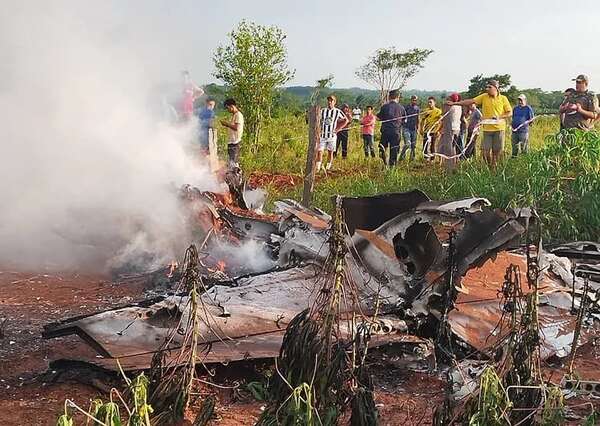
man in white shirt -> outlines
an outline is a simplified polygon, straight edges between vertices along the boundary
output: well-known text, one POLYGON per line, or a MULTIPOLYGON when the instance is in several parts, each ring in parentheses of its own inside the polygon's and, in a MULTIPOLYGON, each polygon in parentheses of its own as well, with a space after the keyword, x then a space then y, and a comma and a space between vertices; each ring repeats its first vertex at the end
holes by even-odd
POLYGON ((232 97, 224 101, 225 107, 232 115, 230 120, 221 120, 222 125, 228 128, 228 158, 230 166, 238 166, 239 161, 240 145, 243 133, 244 123, 244 117, 237 107, 236 102, 232 97))
POLYGON ((320 141, 317 153, 316 171, 319 171, 322 164, 323 151, 328 150, 328 161, 326 169, 330 170, 332 166, 334 150, 336 150, 337 134, 339 130, 346 126, 349 120, 341 110, 335 107, 336 102, 336 98, 333 94, 327 97, 327 108, 321 109, 320 126, 321 124, 320 141))

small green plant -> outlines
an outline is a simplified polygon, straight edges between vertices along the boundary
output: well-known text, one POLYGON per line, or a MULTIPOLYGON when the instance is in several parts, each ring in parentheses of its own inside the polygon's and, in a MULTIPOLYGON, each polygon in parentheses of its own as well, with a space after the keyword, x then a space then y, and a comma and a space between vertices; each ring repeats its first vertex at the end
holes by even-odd
POLYGON ((268 385, 262 382, 257 381, 253 381, 246 384, 246 388, 257 401, 266 401, 268 398, 268 391, 267 387, 268 385))
POLYGON ((57 422, 57 426, 72 426, 74 425, 72 417, 70 417, 67 411, 67 408, 65 403, 65 412, 58 418, 57 422))
POLYGON ((473 414, 469 420, 469 426, 502 426, 509 425, 505 415, 510 408, 511 404, 502 383, 493 366, 487 366, 480 378, 479 396, 477 406, 477 411, 473 414))
POLYGON ((543 426, 558 426, 563 424, 565 420, 564 403, 563 395, 561 389, 555 386, 552 386, 547 389, 546 401, 543 407, 540 424, 543 426))
POLYGON ((67 399, 65 403, 64 413, 57 419, 57 426, 74 426, 74 422, 68 411, 69 406, 82 414, 87 418, 86 426, 90 425, 90 420, 92 426, 151 426, 150 415, 153 411, 152 407, 147 404, 147 399, 149 380, 142 372, 132 381, 125 375, 119 363, 119 368, 127 385, 126 391, 131 397, 133 408, 131 409, 119 392, 113 388, 110 393, 110 401, 104 402, 98 398, 92 400, 87 411, 83 409, 72 401, 67 399), (125 423, 121 418, 121 408, 124 408, 127 413, 127 420, 125 423), (112 400, 113 395, 117 396, 122 406, 112 400))
POLYGON ((599 424, 600 424, 600 412, 594 410, 589 416, 587 416, 582 426, 595 426, 599 424))
POLYGON ((95 416, 98 421, 94 424, 103 424, 107 426, 121 426, 122 424, 120 416, 119 406, 115 403, 111 401, 105 403, 100 406, 95 416))

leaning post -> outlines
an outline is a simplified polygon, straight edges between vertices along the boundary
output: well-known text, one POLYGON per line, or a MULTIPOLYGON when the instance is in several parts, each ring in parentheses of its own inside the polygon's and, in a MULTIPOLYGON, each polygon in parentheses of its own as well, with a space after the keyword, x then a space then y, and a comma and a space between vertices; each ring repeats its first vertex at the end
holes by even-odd
POLYGON ((312 195, 314 187, 315 173, 315 169, 316 163, 315 158, 319 136, 319 125, 320 107, 317 105, 310 105, 308 112, 308 144, 306 164, 304 176, 304 183, 302 200, 302 204, 307 208, 311 206, 312 202, 312 195))

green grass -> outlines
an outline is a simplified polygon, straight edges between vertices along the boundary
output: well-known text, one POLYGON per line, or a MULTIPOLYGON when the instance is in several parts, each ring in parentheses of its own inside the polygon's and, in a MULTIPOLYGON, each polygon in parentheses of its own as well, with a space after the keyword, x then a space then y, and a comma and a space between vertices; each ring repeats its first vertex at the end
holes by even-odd
MULTIPOLYGON (((545 235, 548 240, 570 240, 579 239, 600 240, 600 136, 594 132, 586 134, 576 132, 569 135, 569 144, 557 143, 558 117, 540 117, 530 129, 530 153, 515 159, 510 158, 510 138, 507 132, 506 158, 495 171, 490 170, 479 158, 462 162, 453 174, 448 175, 441 166, 425 162, 420 154, 414 163, 405 162, 390 170, 384 169, 378 159, 365 160, 358 129, 351 130, 348 160, 343 161, 338 158, 334 164, 337 177, 322 179, 315 185, 314 204, 325 210, 331 210, 331 196, 338 194, 349 196, 362 196, 388 192, 397 192, 420 189, 433 199, 446 200, 475 196, 488 198, 494 207, 503 208, 527 206, 535 206, 544 224, 545 235)), ((242 151, 242 166, 247 173, 257 170, 273 173, 302 174, 306 159, 307 131, 304 117, 290 116, 274 120, 265 127, 257 152, 253 153, 245 146, 242 151)), ((289 190, 281 191, 276 188, 267 188, 271 201, 284 197, 300 199, 303 186, 299 185, 289 190)), ((416 150, 423 149, 420 140, 416 150)))

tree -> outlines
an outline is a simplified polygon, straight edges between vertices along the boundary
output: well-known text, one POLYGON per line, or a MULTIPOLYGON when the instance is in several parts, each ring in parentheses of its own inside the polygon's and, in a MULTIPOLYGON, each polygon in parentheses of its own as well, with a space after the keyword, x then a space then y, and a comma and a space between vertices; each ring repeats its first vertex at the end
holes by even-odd
POLYGON ((392 89, 400 89, 404 88, 408 80, 414 76, 423 66, 424 61, 434 50, 414 48, 406 52, 398 52, 395 47, 379 49, 369 58, 367 63, 360 67, 356 72, 356 76, 379 90, 381 104, 388 100, 388 92, 392 89))
POLYGON ((472 98, 477 96, 480 94, 485 92, 486 83, 490 80, 498 80, 500 91, 505 95, 506 95, 511 103, 516 103, 516 99, 518 95, 518 91, 516 87, 511 84, 511 76, 508 74, 497 74, 485 77, 480 74, 471 78, 469 87, 466 93, 464 94, 466 98, 472 98))
POLYGON ((272 101, 276 94, 276 89, 292 79, 295 71, 288 68, 287 59, 287 52, 284 43, 286 36, 281 29, 274 26, 263 26, 251 22, 243 21, 229 35, 229 44, 217 48, 213 58, 214 65, 216 70, 213 75, 224 82, 228 88, 228 93, 235 99, 244 114, 247 137, 252 143, 253 150, 257 148, 262 123, 264 118, 270 116, 270 109, 272 101))

